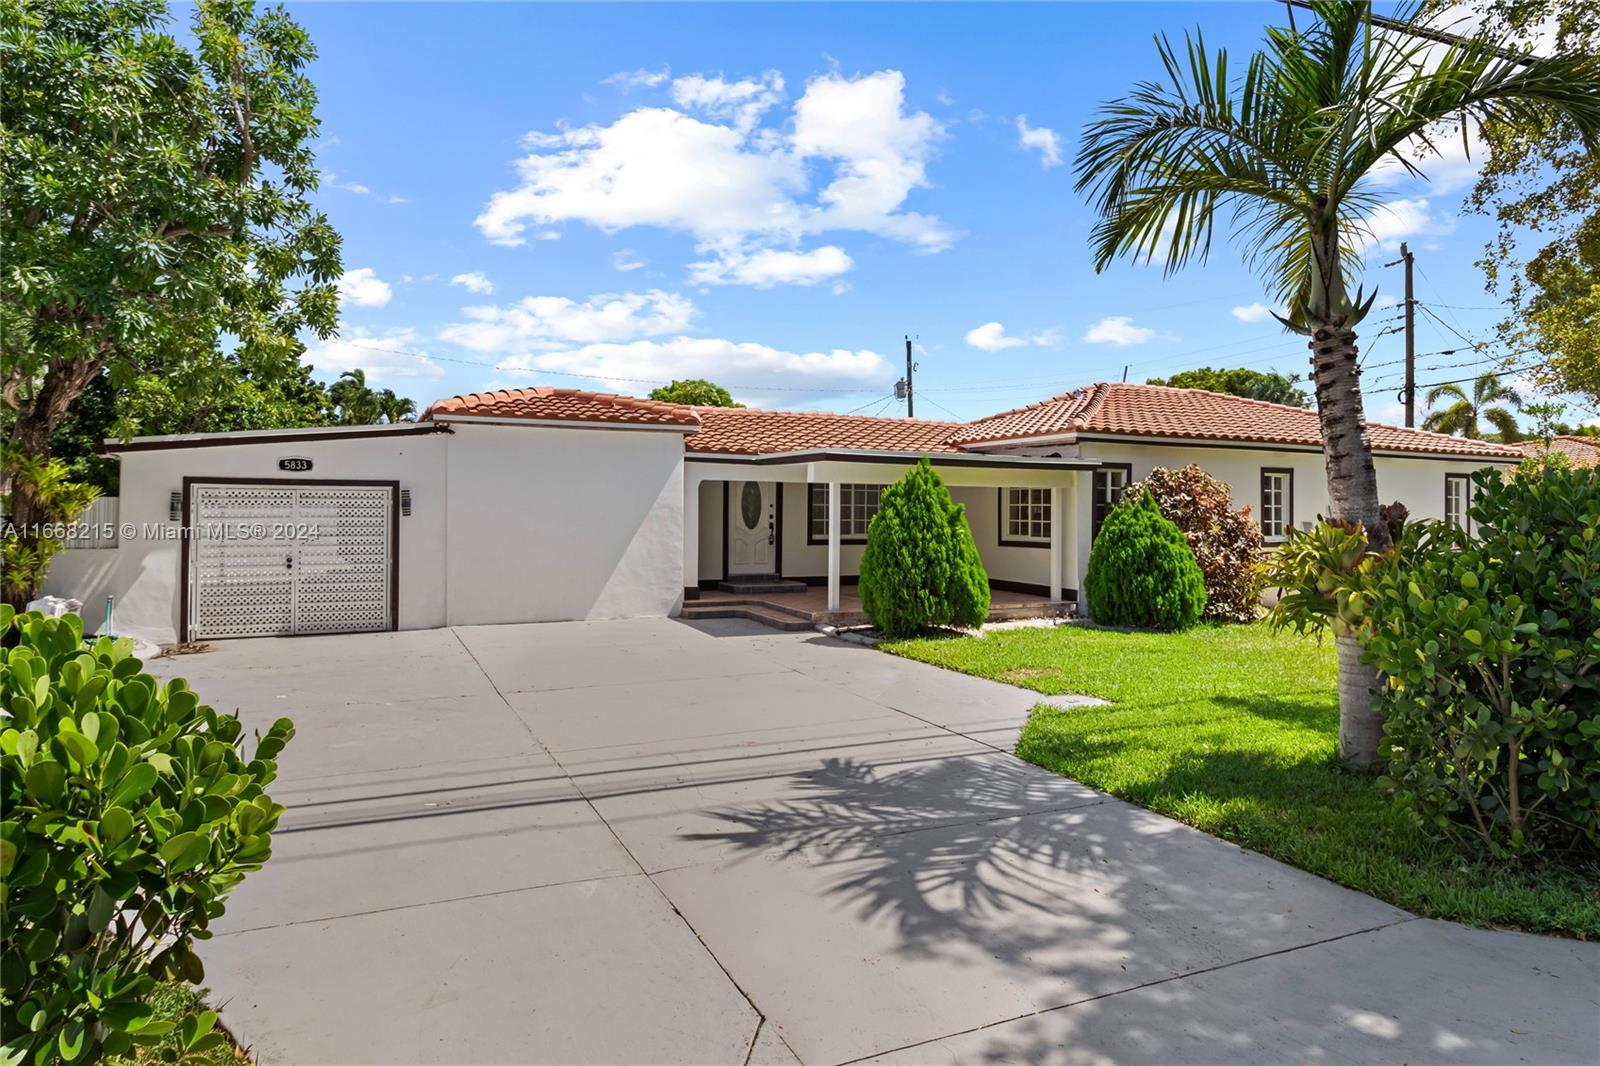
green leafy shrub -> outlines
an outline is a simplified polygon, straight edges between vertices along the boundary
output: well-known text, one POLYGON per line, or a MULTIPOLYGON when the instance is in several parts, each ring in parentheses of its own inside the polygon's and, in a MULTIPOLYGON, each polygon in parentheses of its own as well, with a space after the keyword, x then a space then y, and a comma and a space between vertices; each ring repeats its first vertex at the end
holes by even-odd
MULTIPOLYGON (((294 733, 288 719, 278 719, 246 759, 240 719, 205 706, 180 678, 162 684, 146 673, 126 642, 102 637, 86 648, 77 616, 49 619, 0 606, 0 632, 17 629, 17 646, 0 650, 0 698, 7 713, 0 736, 0 866, 5 879, 0 1003, 8 1023, 0 1063, 90 1062, 159 1040, 175 1028, 172 1022, 153 1020, 149 999, 161 979, 201 980, 203 971, 192 941, 205 938, 228 893, 269 858, 271 835, 283 810, 263 792, 276 774, 275 758, 294 733)), ((203 1050, 211 1025, 203 1018, 177 1027, 187 1051, 203 1050)))
POLYGON ((1085 580, 1088 608, 1092 617, 1100 623, 1170 631, 1191 628, 1200 618, 1207 601, 1203 575, 1183 534, 1173 522, 1163 516, 1150 492, 1142 491, 1136 495, 1127 495, 1106 518, 1091 549, 1085 580))
POLYGON ((1473 535, 1432 521, 1409 527, 1395 566, 1377 568, 1361 583, 1370 621, 1365 636, 1366 657, 1388 678, 1378 697, 1385 719, 1386 784, 1422 823, 1475 837, 1501 856, 1554 848, 1600 852, 1600 473, 1548 465, 1522 470, 1508 480, 1488 471, 1474 475, 1473 535))
POLYGON ((1264 574, 1261 560, 1263 540, 1259 525, 1250 518, 1248 507, 1234 509, 1228 485, 1191 463, 1178 471, 1156 466, 1145 480, 1128 486, 1128 496, 1148 488, 1162 513, 1181 530, 1202 572, 1206 593, 1204 618, 1221 622, 1249 622, 1259 616, 1264 574))
POLYGON ((869 525, 867 543, 860 562, 859 590, 863 607, 875 626, 891 638, 907 636, 927 625, 977 626, 987 618, 990 600, 989 581, 965 517, 964 507, 954 502, 940 477, 925 457, 904 478, 883 490, 878 511, 869 525))
MULTIPOLYGON (((19 609, 38 592, 54 558, 67 544, 65 526, 77 520, 100 494, 94 486, 72 481, 70 467, 61 460, 34 456, 14 447, 0 448, 0 459, 12 483, 13 492, 25 485, 38 505, 37 526, 17 527, 8 522, 0 539, 0 601, 19 609)), ((0 508, 0 513, 13 514, 12 502, 8 497, 0 508)))

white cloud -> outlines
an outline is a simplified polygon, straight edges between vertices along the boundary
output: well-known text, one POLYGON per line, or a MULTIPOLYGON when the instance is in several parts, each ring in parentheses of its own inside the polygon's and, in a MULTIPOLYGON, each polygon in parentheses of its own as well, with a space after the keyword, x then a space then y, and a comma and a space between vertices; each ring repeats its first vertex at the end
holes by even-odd
POLYGON ((471 271, 453 276, 448 283, 452 286, 461 286, 471 293, 485 295, 493 293, 494 289, 492 281, 481 271, 471 271))
POLYGON ((670 68, 664 67, 656 72, 642 68, 629 72, 620 72, 603 79, 601 83, 615 86, 625 93, 635 88, 649 88, 658 86, 666 82, 670 77, 670 68))
POLYGON ((806 252, 765 249, 749 252, 737 249, 718 250, 714 259, 692 263, 689 267, 691 279, 700 284, 739 284, 765 288, 780 284, 811 285, 847 272, 853 267, 853 259, 838 246, 827 245, 806 252))
POLYGON ((993 321, 970 330, 965 336, 966 342, 970 345, 985 351, 994 352, 1027 345, 1027 341, 1021 338, 1006 335, 1002 323, 993 321))
POLYGON ((1402 198, 1380 204, 1366 221, 1364 231, 1356 232, 1353 242, 1366 254, 1375 246, 1387 252, 1395 251, 1401 240, 1448 235, 1455 229, 1455 217, 1437 215, 1426 198, 1402 198))
POLYGON ((377 277, 373 268, 360 268, 344 272, 336 283, 338 291, 343 301, 359 306, 378 307, 387 304, 393 296, 391 286, 377 277))
POLYGON ((1380 186, 1391 188, 1412 184, 1433 194, 1449 194, 1474 183, 1487 156, 1488 149, 1476 124, 1468 123, 1465 141, 1458 121, 1452 120, 1429 129, 1427 141, 1415 136, 1397 148, 1397 153, 1421 172, 1422 179, 1415 179, 1396 155, 1387 155, 1368 172, 1369 179, 1380 186))
POLYGON ((756 116, 776 105, 782 82, 775 74, 738 82, 693 75, 674 81, 674 98, 698 114, 662 107, 636 108, 611 123, 536 135, 527 141, 531 153, 518 161, 519 186, 494 193, 475 223, 490 242, 516 246, 528 240, 528 228, 576 220, 612 233, 636 225, 686 232, 695 238, 701 255, 724 261, 711 275, 748 284, 777 283, 784 261, 758 258, 764 251, 793 252, 805 258, 788 262, 814 268, 787 271, 797 283, 815 282, 815 267, 842 265, 839 253, 803 249, 804 239, 830 231, 861 231, 894 238, 928 252, 946 249, 958 235, 938 218, 902 209, 912 190, 928 184, 926 168, 944 128, 926 113, 906 110, 904 75, 892 70, 852 77, 831 73, 812 79, 792 109, 792 127, 762 126, 756 116), (751 261, 774 270, 748 269, 751 261))
POLYGON ((471 321, 450 324, 439 331, 438 338, 476 351, 498 353, 551 349, 572 344, 619 341, 684 332, 689 329, 697 312, 691 300, 678 294, 652 290, 642 293, 601 294, 581 302, 559 296, 531 296, 506 306, 480 306, 463 308, 462 314, 471 321))
POLYGON ((302 362, 332 376, 350 369, 364 369, 369 380, 376 381, 388 378, 441 378, 445 371, 417 348, 418 338, 415 330, 408 328, 391 328, 377 334, 341 323, 338 337, 311 345, 302 356, 302 362))
POLYGON ((623 248, 614 253, 612 257, 612 265, 614 269, 623 272, 628 272, 640 269, 648 265, 648 260, 630 248, 623 248))
POLYGON ((1056 345, 1060 342, 1059 330, 1047 329, 1031 334, 1024 338, 1007 335, 1003 324, 993 320, 969 331, 965 335, 966 344, 984 351, 993 352, 1030 345, 1047 347, 1056 345))
POLYGON ((1017 115, 1016 124, 1021 148, 1039 151, 1041 165, 1046 168, 1058 166, 1063 162, 1061 150, 1061 139, 1058 133, 1052 129, 1044 127, 1030 127, 1027 123, 1025 115, 1017 115))
POLYGON ((582 375, 618 391, 637 391, 640 382, 695 377, 726 383, 741 401, 796 403, 834 394, 840 389, 870 391, 885 389, 895 373, 883 356, 868 350, 795 353, 757 344, 710 338, 673 337, 668 339, 592 344, 573 349, 518 356, 500 362, 497 369, 582 375), (770 386, 767 390, 748 386, 758 381, 770 386))
POLYGON ((1269 307, 1257 301, 1247 305, 1234 307, 1231 311, 1232 316, 1241 321, 1252 323, 1270 320, 1274 313, 1284 314, 1283 309, 1269 307))
POLYGON ((1089 343, 1109 343, 1121 347, 1146 343, 1156 336, 1156 331, 1150 328, 1133 326, 1131 316, 1107 316, 1088 329, 1082 339, 1089 343))
POLYGON ((361 196, 371 196, 380 203, 395 204, 404 204, 410 202, 407 198, 399 195, 375 193, 372 188, 362 182, 350 180, 340 181, 337 174, 330 171, 321 173, 321 178, 330 187, 361 196))
POLYGON ((676 78, 672 84, 672 99, 684 110, 699 110, 712 117, 731 120, 737 129, 750 129, 760 117, 783 99, 784 80, 778 71, 767 71, 758 79, 744 79, 730 83, 720 77, 707 77, 697 74, 676 78))

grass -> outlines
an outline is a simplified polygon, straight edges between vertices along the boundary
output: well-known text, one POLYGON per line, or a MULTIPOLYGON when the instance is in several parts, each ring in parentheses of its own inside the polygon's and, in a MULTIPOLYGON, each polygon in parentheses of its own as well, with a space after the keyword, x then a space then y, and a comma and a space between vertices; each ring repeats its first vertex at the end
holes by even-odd
POLYGON ((1077 693, 1103 697, 1113 705, 1067 710, 1036 706, 1017 744, 1021 758, 1419 914, 1469 923, 1591 939, 1600 938, 1600 870, 1578 870, 1556 864, 1511 867, 1469 857, 1444 838, 1410 824, 1370 776, 1344 771, 1337 759, 1338 716, 1333 647, 1252 625, 1201 628, 1182 634, 1137 633, 1081 626, 990 631, 983 637, 926 637, 882 646, 894 654, 1052 694, 1077 693))
MULTIPOLYGON (((171 981, 160 984, 150 998, 156 1020, 180 1023, 187 1015, 208 1009, 204 990, 180 981, 171 981)), ((189 1066, 247 1066, 250 1060, 247 1054, 235 1046, 230 1036, 221 1046, 190 1054, 183 1061, 189 1066)), ((135 1054, 125 1058, 112 1058, 108 1061, 114 1066, 140 1066, 145 1063, 165 1061, 162 1053, 178 1051, 177 1035, 169 1035, 158 1044, 137 1050, 135 1054)))

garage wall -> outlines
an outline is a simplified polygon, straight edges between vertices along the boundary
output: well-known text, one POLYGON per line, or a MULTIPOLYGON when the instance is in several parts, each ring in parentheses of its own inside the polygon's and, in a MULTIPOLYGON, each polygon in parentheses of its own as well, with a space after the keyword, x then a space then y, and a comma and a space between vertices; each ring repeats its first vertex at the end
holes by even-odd
POLYGON ((448 448, 448 623, 452 625, 669 615, 679 607, 683 591, 683 436, 677 432, 634 430, 617 431, 457 424, 448 448))
POLYGON ((393 480, 412 493, 412 515, 399 519, 398 615, 401 630, 467 624, 669 615, 681 604, 683 560, 683 437, 676 432, 456 425, 453 433, 352 437, 321 441, 242 443, 124 453, 122 457, 120 522, 127 531, 115 550, 76 550, 59 553, 42 591, 83 600, 86 626, 95 633, 103 621, 105 596, 116 597, 114 629, 155 643, 177 640, 181 597, 179 523, 169 520, 169 493, 181 491, 184 477, 270 478, 292 483, 310 479, 393 480), (309 457, 314 469, 300 478, 277 470, 280 457, 309 457))
POLYGON ((402 630, 444 625, 445 451, 449 437, 444 434, 373 436, 332 440, 256 443, 124 453, 121 462, 119 521, 124 530, 116 550, 70 551, 59 554, 45 582, 46 593, 83 599, 86 629, 97 632, 103 619, 105 595, 116 596, 114 626, 119 632, 159 643, 176 641, 180 606, 180 525, 169 518, 169 495, 182 489, 184 477, 280 479, 287 483, 310 479, 395 480, 413 493, 413 516, 400 518, 398 609, 402 630), (288 456, 311 458, 314 468, 301 478, 279 471, 277 461, 288 456))

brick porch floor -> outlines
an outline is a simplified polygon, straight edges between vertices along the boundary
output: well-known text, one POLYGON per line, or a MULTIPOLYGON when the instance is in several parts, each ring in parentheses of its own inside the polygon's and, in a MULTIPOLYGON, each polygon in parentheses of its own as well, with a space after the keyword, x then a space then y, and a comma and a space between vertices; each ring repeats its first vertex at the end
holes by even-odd
MULTIPOLYGON (((827 590, 820 586, 809 586, 802 592, 741 594, 715 590, 701 590, 699 599, 685 602, 682 617, 687 619, 730 617, 743 617, 782 629, 808 629, 818 624, 839 625, 862 625, 867 623, 856 588, 848 586, 841 589, 840 611, 827 611, 827 590)), ((990 621, 1037 617, 1062 617, 1072 615, 1076 606, 1070 601, 1052 600, 1040 595, 991 588, 990 621)))

